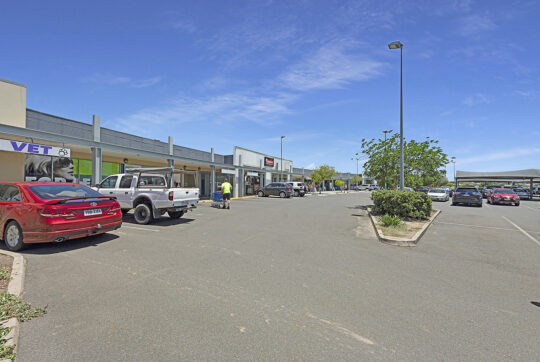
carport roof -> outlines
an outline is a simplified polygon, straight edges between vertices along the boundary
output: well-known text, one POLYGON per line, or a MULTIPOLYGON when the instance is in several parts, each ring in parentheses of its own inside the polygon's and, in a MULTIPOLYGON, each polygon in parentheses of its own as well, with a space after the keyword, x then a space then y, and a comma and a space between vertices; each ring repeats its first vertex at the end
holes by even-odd
POLYGON ((490 180, 514 180, 521 179, 525 180, 536 179, 540 179, 540 169, 526 169, 524 170, 507 171, 499 172, 484 172, 456 171, 456 179, 479 180, 477 181, 490 180))

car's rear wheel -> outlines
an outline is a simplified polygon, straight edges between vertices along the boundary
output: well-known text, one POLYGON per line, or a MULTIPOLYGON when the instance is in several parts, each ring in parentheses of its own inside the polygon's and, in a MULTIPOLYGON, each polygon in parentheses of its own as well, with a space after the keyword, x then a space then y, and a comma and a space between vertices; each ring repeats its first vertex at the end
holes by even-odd
POLYGON ((17 251, 22 250, 25 246, 23 239, 23 235, 22 230, 19 224, 15 221, 10 221, 6 226, 4 232, 4 241, 8 249, 12 251, 17 251))
POLYGON ((264 197, 264 192, 263 191, 259 191, 258 193, 258 197, 264 197))
POLYGON ((184 214, 184 211, 169 211, 168 214, 171 219, 177 219, 181 218, 184 214))
POLYGON ((299 196, 299 191, 295 190, 294 192, 294 196, 297 197, 299 196))
POLYGON ((134 211, 134 215, 135 221, 139 224, 147 224, 151 222, 153 218, 151 208, 146 204, 140 204, 138 205, 137 205, 134 211))
POLYGON ((281 191, 279 195, 281 198, 285 198, 286 197, 286 193, 282 191, 282 193, 281 191))

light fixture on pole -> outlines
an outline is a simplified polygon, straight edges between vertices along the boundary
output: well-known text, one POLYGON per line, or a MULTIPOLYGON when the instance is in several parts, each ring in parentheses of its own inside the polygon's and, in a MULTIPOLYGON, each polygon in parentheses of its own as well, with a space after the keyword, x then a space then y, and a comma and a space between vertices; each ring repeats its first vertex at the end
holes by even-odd
POLYGON ((453 163, 454 179, 454 186, 456 183, 456 174, 455 167, 456 161, 456 157, 451 157, 451 158, 450 162, 453 163))
MULTIPOLYGON (((384 175, 384 188, 386 191, 387 185, 387 172, 386 168, 387 168, 386 162, 386 158, 385 156, 384 175)), ((387 138, 387 134, 393 132, 393 130, 384 130, 382 131, 384 134, 385 148, 385 152, 386 154, 387 147, 386 142, 387 138)))
POLYGON ((279 177, 280 182, 282 181, 283 165, 283 140, 285 137, 286 136, 281 136, 281 154, 280 169, 280 179, 279 177))
POLYGON ((358 169, 358 161, 360 160, 359 153, 355 153, 355 156, 357 156, 350 159, 352 160, 356 160, 356 174, 357 178, 359 176, 358 169))
POLYGON ((389 49, 400 49, 401 58, 400 67, 400 189, 404 189, 404 162, 403 139, 403 44, 399 41, 395 41, 388 44, 389 49))

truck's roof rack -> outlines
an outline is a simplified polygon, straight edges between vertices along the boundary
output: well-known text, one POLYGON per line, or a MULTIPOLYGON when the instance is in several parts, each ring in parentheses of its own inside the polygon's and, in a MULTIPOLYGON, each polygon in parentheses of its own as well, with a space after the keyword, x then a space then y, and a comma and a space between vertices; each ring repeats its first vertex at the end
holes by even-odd
POLYGON ((124 171, 127 173, 158 173, 162 174, 163 173, 184 174, 194 174, 197 172, 195 171, 181 170, 173 168, 174 167, 156 167, 150 168, 129 168, 124 171))

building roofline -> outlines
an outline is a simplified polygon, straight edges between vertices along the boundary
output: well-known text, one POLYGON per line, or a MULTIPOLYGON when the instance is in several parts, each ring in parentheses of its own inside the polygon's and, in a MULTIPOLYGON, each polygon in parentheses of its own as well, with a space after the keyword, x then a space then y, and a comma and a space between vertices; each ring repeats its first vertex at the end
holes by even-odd
MULTIPOLYGON (((256 151, 239 146, 234 146, 235 149, 239 149, 251 152, 265 156, 272 157, 272 158, 276 158, 280 159, 282 157, 267 154, 257 151, 256 151)), ((283 158, 284 162, 285 161, 293 162, 294 161, 289 159, 283 158)))
POLYGON ((0 81, 11 84, 19 86, 26 88, 27 88, 26 85, 12 81, 6 79, 0 78, 0 81))

